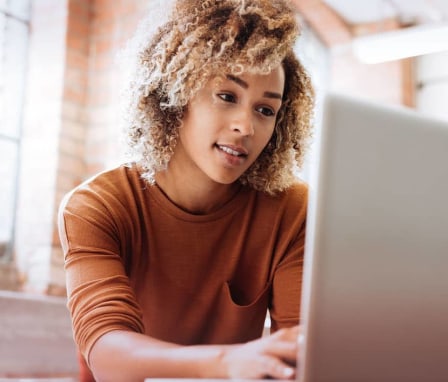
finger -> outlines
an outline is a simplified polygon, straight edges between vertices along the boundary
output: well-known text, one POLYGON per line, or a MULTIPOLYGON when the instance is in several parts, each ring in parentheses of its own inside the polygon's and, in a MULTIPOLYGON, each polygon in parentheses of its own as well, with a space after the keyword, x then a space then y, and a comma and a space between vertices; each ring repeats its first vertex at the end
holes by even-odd
POLYGON ((301 331, 301 327, 299 326, 295 326, 293 327, 287 328, 283 328, 279 330, 272 335, 276 337, 276 338, 293 341, 297 341, 297 339, 301 331))
POLYGON ((272 341, 265 345, 264 352, 267 354, 274 357, 285 360, 289 363, 295 364, 298 352, 298 345, 297 341, 272 341))
POLYGON ((263 368, 262 366, 264 376, 276 379, 290 379, 294 378, 295 374, 295 368, 292 367, 284 363, 280 360, 276 358, 270 357, 264 357, 263 362, 263 368))

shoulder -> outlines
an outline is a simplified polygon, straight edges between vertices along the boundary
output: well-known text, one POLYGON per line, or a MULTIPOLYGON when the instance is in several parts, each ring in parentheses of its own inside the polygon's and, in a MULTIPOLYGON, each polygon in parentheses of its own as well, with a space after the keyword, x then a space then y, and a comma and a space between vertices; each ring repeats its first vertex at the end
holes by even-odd
POLYGON ((252 191, 251 199, 254 203, 248 203, 247 208, 253 208, 254 214, 254 218, 261 219, 268 221, 282 221, 286 224, 290 224, 294 221, 296 224, 301 225, 305 222, 306 218, 308 202, 308 188, 307 184, 301 181, 297 181, 286 189, 274 195, 270 195, 260 191, 252 191))
POLYGON ((308 201, 308 185, 304 182, 298 180, 290 186, 284 190, 278 192, 274 195, 270 195, 262 192, 257 192, 257 197, 264 205, 268 206, 272 206, 276 208, 306 208, 308 201))
POLYGON ((107 209, 116 207, 125 203, 128 199, 133 199, 134 189, 145 187, 145 183, 141 178, 140 173, 134 164, 124 164, 117 167, 106 170, 93 176, 66 194, 61 203, 60 210, 66 210, 68 209, 80 211, 93 208, 99 208, 101 205, 107 209))
POLYGON ((285 217, 295 220, 305 221, 306 217, 308 204, 308 188, 307 184, 301 181, 298 181, 292 185, 285 190, 279 193, 277 197, 282 210, 284 211, 285 217))
POLYGON ((102 172, 85 181, 66 195, 61 202, 58 213, 58 222, 59 232, 64 250, 67 250, 69 241, 75 238, 78 243, 80 239, 89 240, 93 237, 97 243, 101 242, 106 246, 116 242, 115 240, 128 232, 133 223, 138 222, 139 213, 142 202, 136 190, 140 189, 140 195, 144 194, 145 181, 141 179, 140 173, 135 166, 122 165, 118 167, 102 172))
POLYGON ((98 192, 105 191, 105 190, 118 192, 129 185, 136 184, 143 184, 140 173, 135 164, 121 164, 123 165, 106 170, 95 175, 78 186, 74 191, 83 192, 81 191, 89 190, 98 192))
POLYGON ((298 181, 292 185, 278 195, 279 198, 285 200, 289 202, 302 204, 305 203, 306 205, 308 198, 308 185, 304 182, 298 181))

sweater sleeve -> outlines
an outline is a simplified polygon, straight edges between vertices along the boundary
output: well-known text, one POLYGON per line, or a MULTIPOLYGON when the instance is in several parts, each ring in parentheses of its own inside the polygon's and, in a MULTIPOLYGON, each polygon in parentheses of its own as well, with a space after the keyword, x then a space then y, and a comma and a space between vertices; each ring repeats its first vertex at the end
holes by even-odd
POLYGON ((117 217, 112 214, 113 208, 100 196, 85 186, 68 195, 61 204, 59 212, 59 232, 65 258, 65 265, 68 300, 68 306, 71 316, 75 342, 88 363, 90 350, 96 341, 107 332, 114 330, 125 330, 137 332, 143 332, 142 314, 129 283, 120 254, 120 234, 116 223, 117 217))
POLYGON ((291 238, 287 245, 285 242, 285 252, 276 267, 273 279, 271 301, 270 305, 271 327, 271 332, 274 332, 282 328, 294 326, 299 324, 301 297, 303 265, 306 227, 307 199, 307 189, 305 186, 297 195, 298 197, 289 209, 292 215, 285 227, 286 235, 291 238))

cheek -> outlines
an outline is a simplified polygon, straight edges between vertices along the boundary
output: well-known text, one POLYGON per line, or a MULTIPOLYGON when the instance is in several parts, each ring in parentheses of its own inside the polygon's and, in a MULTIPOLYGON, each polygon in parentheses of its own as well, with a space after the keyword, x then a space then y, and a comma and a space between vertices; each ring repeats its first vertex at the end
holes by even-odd
POLYGON ((188 117, 184 121, 184 125, 188 126, 190 130, 206 132, 213 124, 214 119, 216 115, 215 111, 210 107, 205 108, 203 107, 196 107, 188 113, 188 117))
POLYGON ((207 142, 208 135, 207 134, 207 119, 205 118, 200 119, 194 118, 190 116, 185 122, 183 126, 179 129, 179 139, 186 148, 187 146, 190 153, 201 151, 200 150, 207 142))
POLYGON ((270 140, 272 136, 272 133, 267 133, 267 132, 263 134, 261 134, 259 135, 257 140, 253 147, 255 149, 254 153, 256 154, 255 157, 258 158, 261 154, 267 145, 268 145, 270 140))
POLYGON ((267 145, 271 139, 274 133, 274 128, 271 128, 264 132, 260 138, 261 143, 263 146, 263 147, 267 145))

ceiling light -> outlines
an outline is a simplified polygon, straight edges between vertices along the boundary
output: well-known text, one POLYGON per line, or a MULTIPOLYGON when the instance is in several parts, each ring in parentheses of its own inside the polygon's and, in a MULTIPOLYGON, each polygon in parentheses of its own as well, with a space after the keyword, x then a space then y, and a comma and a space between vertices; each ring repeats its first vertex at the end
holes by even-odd
POLYGON ((372 64, 396 60, 444 51, 448 51, 448 23, 440 23, 415 26, 393 31, 359 37, 354 39, 352 47, 354 55, 362 62, 372 64))

